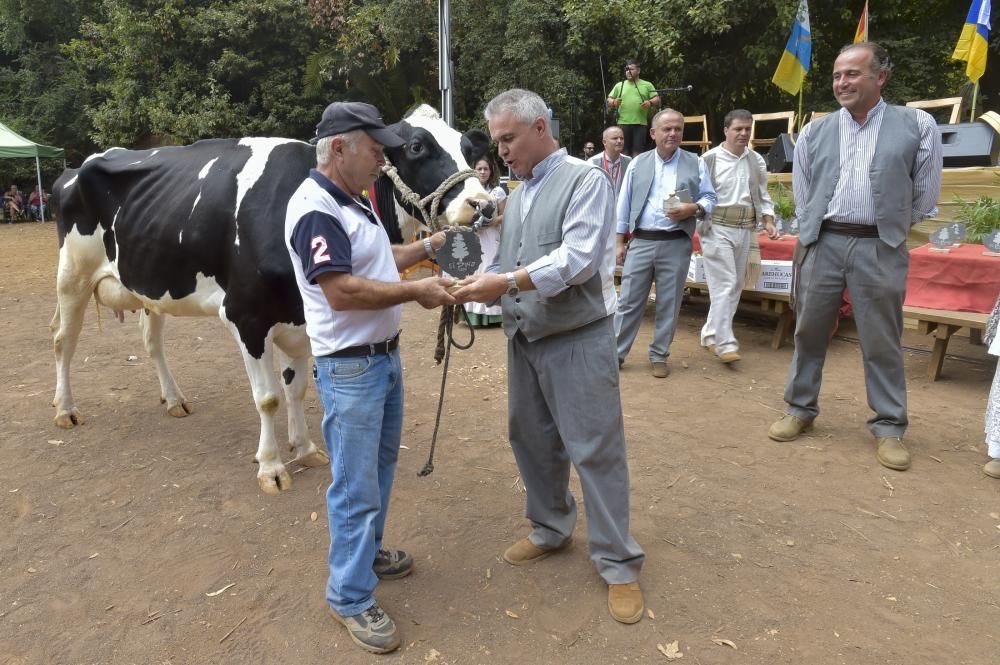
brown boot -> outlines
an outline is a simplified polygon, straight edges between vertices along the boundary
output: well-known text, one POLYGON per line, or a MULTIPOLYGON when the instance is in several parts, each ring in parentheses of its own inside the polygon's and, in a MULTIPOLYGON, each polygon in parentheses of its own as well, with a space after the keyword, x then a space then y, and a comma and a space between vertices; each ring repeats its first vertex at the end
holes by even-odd
POLYGON ((537 546, 527 537, 525 537, 511 545, 502 555, 503 560, 512 565, 518 566, 536 562, 541 560, 556 552, 566 549, 573 543, 571 538, 567 539, 563 544, 556 548, 544 549, 537 546))
POLYGON ((789 414, 785 414, 782 418, 772 424, 767 435, 773 440, 783 442, 795 440, 799 435, 812 429, 813 425, 813 420, 804 420, 789 414))
POLYGON ((608 584, 608 606, 611 616, 617 621, 627 624, 635 624, 641 619, 644 608, 643 596, 638 582, 623 584, 608 584))
POLYGON ((884 466, 891 469, 901 471, 907 470, 911 464, 911 457, 901 438, 897 437, 879 437, 877 440, 877 459, 884 466))

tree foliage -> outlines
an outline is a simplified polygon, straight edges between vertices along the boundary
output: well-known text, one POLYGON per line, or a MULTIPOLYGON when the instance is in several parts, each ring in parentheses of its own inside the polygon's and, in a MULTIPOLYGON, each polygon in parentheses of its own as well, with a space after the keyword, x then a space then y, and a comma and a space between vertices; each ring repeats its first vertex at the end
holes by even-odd
MULTIPOLYGON (((207 137, 253 135, 310 136, 322 106, 337 98, 374 102, 391 121, 420 101, 438 105, 438 0, 0 0, 0 120, 36 141, 66 148, 72 165, 94 150, 119 145, 132 147, 188 142, 207 137)), ((790 31, 798 0, 502 0, 492 3, 452 0, 453 95, 458 125, 484 126, 481 111, 488 98, 513 85, 535 90, 545 98, 561 122, 561 141, 573 150, 586 139, 595 140, 611 117, 605 114, 604 99, 630 57, 641 61, 644 77, 661 88, 693 86, 693 92, 663 92, 664 103, 688 114, 708 114, 714 140, 721 138, 721 115, 735 106, 761 112, 794 109, 799 103, 769 82, 790 31)), ((893 102, 968 94, 963 63, 949 59, 969 4, 928 0, 882 0, 872 5, 871 36, 888 48, 897 65, 884 96, 893 102)), ((814 61, 804 89, 804 112, 836 108, 829 84, 832 63, 840 46, 852 39, 863 0, 809 0, 814 61)), ((993 95, 1000 85, 997 40, 993 41, 979 109, 1000 107, 993 95)), ((8 160, 0 161, 0 180, 30 181, 31 163, 8 160)), ((46 177, 49 181, 62 165, 50 165, 46 177)))

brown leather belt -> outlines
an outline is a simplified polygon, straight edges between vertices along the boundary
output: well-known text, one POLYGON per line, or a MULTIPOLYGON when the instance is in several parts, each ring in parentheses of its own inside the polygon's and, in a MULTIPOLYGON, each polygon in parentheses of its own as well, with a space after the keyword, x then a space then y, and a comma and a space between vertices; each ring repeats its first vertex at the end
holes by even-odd
POLYGON ((321 357, 327 358, 357 357, 377 355, 390 353, 398 347, 400 334, 398 331, 394 338, 375 343, 355 346, 344 348, 321 357))
POLYGON ((824 220, 821 225, 821 232, 827 232, 854 237, 867 238, 878 238, 879 236, 877 225, 841 223, 830 220, 824 220))

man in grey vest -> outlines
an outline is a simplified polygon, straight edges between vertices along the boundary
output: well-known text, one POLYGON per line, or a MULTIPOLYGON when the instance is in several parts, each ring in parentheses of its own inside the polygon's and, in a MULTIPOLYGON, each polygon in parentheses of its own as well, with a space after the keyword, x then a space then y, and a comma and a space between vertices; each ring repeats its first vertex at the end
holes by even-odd
POLYGON ((769 237, 776 238, 778 233, 774 225, 773 204, 767 189, 767 173, 763 157, 748 147, 753 120, 750 112, 744 109, 735 109, 726 114, 724 121, 725 142, 702 155, 718 198, 711 215, 697 225, 704 257, 705 275, 710 296, 710 309, 701 333, 701 345, 727 364, 740 360, 739 347, 732 325, 744 286, 752 287, 760 268, 760 255, 756 229, 758 222, 763 222, 769 237), (752 260, 751 248, 757 248, 752 260))
POLYGON ((526 515, 533 526, 530 535, 512 544, 502 556, 511 565, 528 565, 570 546, 576 522, 576 503, 568 488, 571 462, 580 477, 587 517, 591 558, 608 587, 608 608, 614 619, 626 624, 640 621, 644 605, 637 577, 645 555, 629 533, 629 482, 612 319, 616 301, 614 285, 613 195, 609 179, 595 167, 568 155, 554 144, 544 101, 534 92, 516 89, 503 92, 488 103, 484 113, 500 156, 523 182, 507 199, 498 260, 493 271, 468 277, 454 296, 461 301, 490 302, 502 297, 503 325, 508 341, 508 421, 510 442, 527 494, 526 515))
POLYGON ((872 41, 843 47, 833 67, 833 92, 843 109, 806 125, 799 137, 794 154, 793 183, 800 233, 795 259, 795 347, 784 397, 788 407, 785 415, 770 427, 769 438, 789 442, 811 428, 816 415, 824 360, 845 287, 850 293, 863 357, 868 404, 874 413, 867 426, 876 439, 878 460, 884 467, 902 471, 910 467, 910 454, 901 440, 907 425, 906 390, 901 338, 903 330, 902 310, 909 261, 906 239, 911 225, 935 213, 943 166, 940 134, 932 117, 922 110, 886 105, 880 94, 892 70, 888 54, 872 41))
POLYGON ((587 161, 598 166, 607 173, 612 182, 616 198, 620 191, 626 169, 631 160, 629 156, 622 154, 624 146, 624 135, 621 127, 613 125, 606 128, 603 133, 602 140, 604 151, 600 154, 592 157, 587 161))
POLYGON ((617 261, 623 265, 620 297, 615 322, 619 366, 623 365, 640 327, 652 282, 656 283, 656 306, 653 339, 648 352, 653 377, 667 378, 669 370, 666 362, 675 331, 692 250, 692 240, 696 220, 711 214, 716 195, 703 160, 693 153, 679 149, 684 127, 683 115, 673 109, 663 109, 655 115, 650 133, 656 145, 656 149, 641 154, 633 159, 627 170, 617 204, 617 261), (626 232, 632 232, 632 239, 626 248, 626 232))

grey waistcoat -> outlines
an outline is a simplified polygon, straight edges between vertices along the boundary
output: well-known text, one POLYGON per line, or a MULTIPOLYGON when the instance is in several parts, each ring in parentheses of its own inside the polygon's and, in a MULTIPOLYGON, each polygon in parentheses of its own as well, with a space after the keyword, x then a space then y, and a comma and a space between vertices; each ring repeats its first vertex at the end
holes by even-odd
MULTIPOLYGON (((905 241, 913 220, 913 177, 920 138, 916 110, 905 107, 887 105, 884 112, 869 173, 879 236, 881 240, 892 247, 897 247, 905 241)), ((809 137, 811 180, 810 189, 806 194, 806 208, 797 214, 800 231, 799 242, 806 247, 818 239, 820 227, 834 193, 840 174, 840 143, 839 124, 841 111, 816 120, 809 137)))
MULTIPOLYGON (((655 149, 643 153, 634 158, 629 215, 629 230, 633 232, 643 208, 646 204, 652 184, 658 156, 655 149)), ((697 202, 700 192, 699 156, 678 148, 679 152, 676 176, 675 192, 686 188, 693 202, 697 202)), ((692 237, 695 230, 695 218, 691 217, 680 221, 678 226, 692 237)))
MULTIPOLYGON (((579 184, 593 166, 565 161, 555 168, 539 191, 535 192, 531 207, 526 216, 522 212, 522 187, 515 189, 507 199, 499 249, 499 264, 502 272, 512 272, 529 265, 536 260, 558 248, 562 243, 562 224, 572 196, 579 184)), ((553 297, 542 297, 536 290, 522 291, 515 299, 506 295, 502 296, 503 328, 508 339, 520 330, 529 341, 535 341, 550 335, 575 329, 607 316, 600 272, 596 273, 583 284, 571 286, 553 297)))

